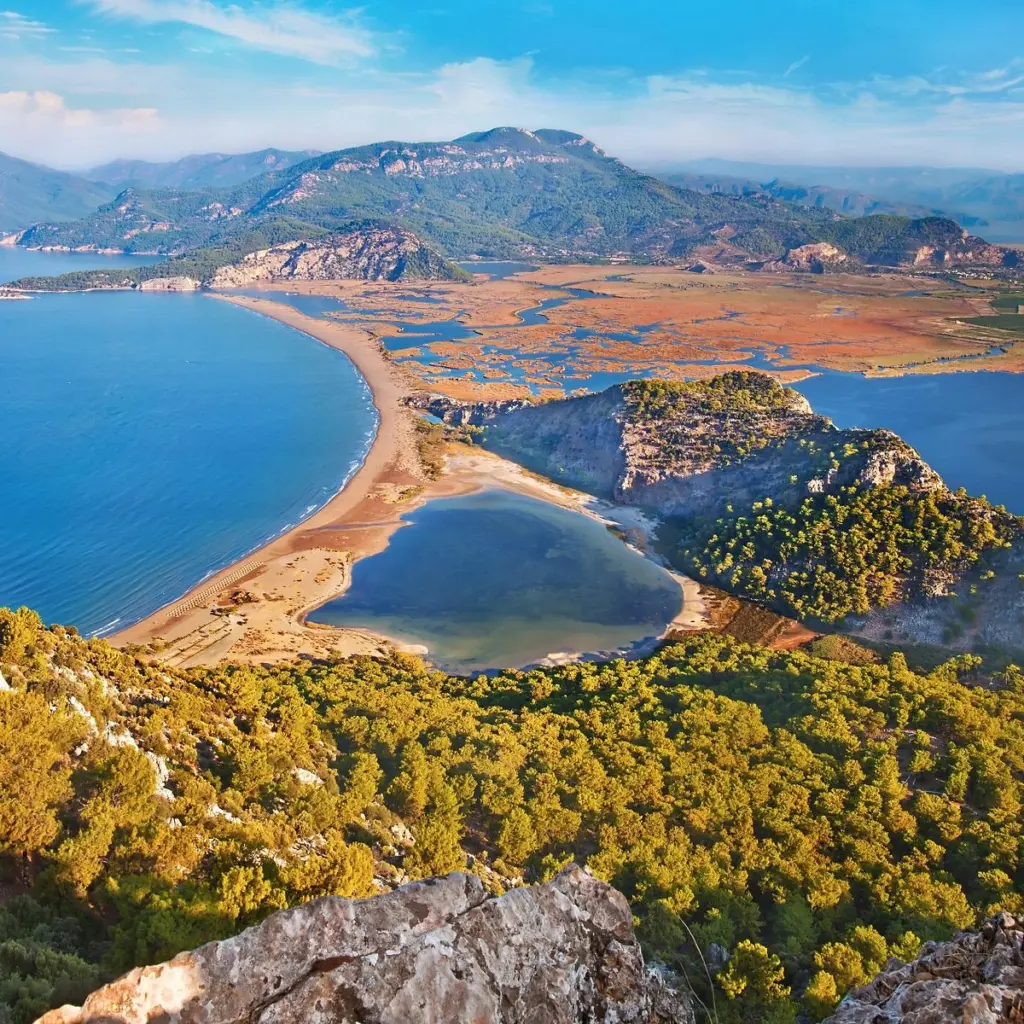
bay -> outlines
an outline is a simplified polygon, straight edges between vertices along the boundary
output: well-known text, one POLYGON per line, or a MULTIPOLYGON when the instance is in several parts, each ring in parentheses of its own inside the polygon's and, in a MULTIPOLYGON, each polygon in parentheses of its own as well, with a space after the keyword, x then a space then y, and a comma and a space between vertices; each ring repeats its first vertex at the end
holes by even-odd
POLYGON ((86 633, 123 628, 187 591, 215 570, 238 559, 313 512, 333 496, 363 459, 376 428, 376 414, 365 382, 345 356, 282 324, 202 295, 161 295, 117 292, 42 296, 25 301, 0 301, 0 363, 3 367, 0 421, 0 605, 32 606, 48 621, 74 625, 86 633))

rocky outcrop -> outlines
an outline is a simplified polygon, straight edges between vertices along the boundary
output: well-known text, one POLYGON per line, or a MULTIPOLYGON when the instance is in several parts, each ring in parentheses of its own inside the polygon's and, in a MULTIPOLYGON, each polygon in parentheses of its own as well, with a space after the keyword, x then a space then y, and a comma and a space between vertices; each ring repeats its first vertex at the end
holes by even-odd
POLYGON ((178 276, 155 277, 144 280, 139 283, 138 290, 153 292, 187 292, 198 291, 201 287, 201 283, 198 279, 180 275, 178 276))
POLYGON ((723 375, 708 382, 666 385, 663 397, 645 398, 650 381, 619 385, 599 394, 552 402, 463 403, 437 396, 417 402, 448 424, 484 426, 486 446, 558 481, 627 504, 647 506, 672 515, 718 515, 727 501, 738 505, 759 499, 798 500, 808 494, 835 493, 839 488, 854 485, 876 487, 899 485, 930 491, 945 485, 914 449, 888 430, 838 430, 828 418, 814 414, 805 397, 757 371, 723 375), (838 468, 833 467, 835 453, 843 454, 838 468))
POLYGON ((894 960, 868 985, 849 994, 826 1024, 1017 1024, 1024 1021, 1024 921, 1004 913, 988 921, 980 933, 966 932, 946 943, 926 943, 916 961, 907 965, 894 960))
POLYGON ((418 1022, 497 1024, 693 1024, 689 1000, 646 969, 633 931, 631 912, 623 896, 574 865, 545 885, 513 890, 498 898, 489 896, 476 876, 458 874, 408 886, 362 902, 331 897, 278 913, 236 937, 209 944, 158 966, 137 969, 91 995, 82 1008, 64 1007, 46 1014, 38 1024, 236 1024, 296 1024, 308 1022, 403 1024, 418 1022))
POLYGON ((460 269, 414 234, 396 227, 371 227, 311 241, 294 241, 248 254, 240 260, 217 270, 210 283, 215 288, 244 287, 258 282, 305 281, 350 279, 373 280, 457 280, 466 276, 460 269))
POLYGON ((789 250, 783 258, 770 265, 767 269, 786 270, 816 273, 820 273, 851 269, 851 261, 849 255, 838 247, 827 242, 809 243, 789 250))

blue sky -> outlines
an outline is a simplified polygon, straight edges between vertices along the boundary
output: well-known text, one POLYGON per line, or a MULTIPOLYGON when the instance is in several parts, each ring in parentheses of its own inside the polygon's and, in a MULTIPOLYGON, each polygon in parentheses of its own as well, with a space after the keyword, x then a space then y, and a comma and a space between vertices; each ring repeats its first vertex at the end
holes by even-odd
POLYGON ((81 167, 118 156, 164 159, 198 151, 236 151, 266 146, 329 149, 385 138, 445 138, 498 124, 578 129, 630 163, 657 167, 708 156, 792 163, 926 164, 1024 169, 1024 8, 1015 0, 864 0, 860 2, 635 0, 368 0, 356 8, 328 0, 0 0, 0 150, 60 166, 81 167))

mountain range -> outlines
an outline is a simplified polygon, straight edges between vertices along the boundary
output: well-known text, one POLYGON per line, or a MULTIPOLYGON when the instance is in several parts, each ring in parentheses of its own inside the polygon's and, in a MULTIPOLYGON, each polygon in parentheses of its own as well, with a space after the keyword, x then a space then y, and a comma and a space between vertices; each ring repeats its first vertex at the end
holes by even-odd
POLYGON ((0 234, 13 231, 41 220, 55 221, 72 220, 86 216, 102 203, 109 201, 117 189, 78 176, 31 163, 0 153, 0 234))
POLYGON ((1024 240, 1024 175, 979 168, 805 166, 740 162, 707 158, 651 171, 674 185, 717 193, 747 195, 765 194, 801 205, 824 207, 855 216, 877 213, 886 213, 917 217, 935 215, 948 217, 996 242, 1018 242, 1024 240))
POLYGON ((256 152, 240 154, 222 154, 218 153, 187 156, 177 161, 158 163, 139 160, 117 160, 86 172, 87 179, 122 190, 126 187, 196 189, 211 187, 231 188, 261 174, 282 170, 319 154, 312 150, 294 152, 268 148, 256 152))
POLYGON ((310 156, 273 150, 233 157, 211 155, 165 164, 116 163, 92 172, 121 180, 117 194, 78 220, 51 217, 19 233, 18 242, 30 246, 183 254, 212 249, 237 257, 258 248, 348 231, 369 221, 413 232, 453 259, 479 255, 502 258, 676 260, 690 257, 757 266, 784 260, 791 251, 822 244, 841 248, 845 268, 876 264, 891 266, 977 262, 995 265, 1016 260, 963 231, 954 220, 933 215, 932 208, 857 201, 837 206, 826 197, 783 187, 747 186, 740 178, 718 184, 706 176, 674 183, 634 170, 575 132, 502 127, 439 143, 386 142, 310 156))

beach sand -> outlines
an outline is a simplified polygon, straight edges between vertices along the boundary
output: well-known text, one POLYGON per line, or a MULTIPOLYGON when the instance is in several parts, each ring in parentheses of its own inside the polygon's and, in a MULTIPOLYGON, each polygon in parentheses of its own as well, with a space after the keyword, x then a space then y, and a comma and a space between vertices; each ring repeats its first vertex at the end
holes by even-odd
MULTIPOLYGON (((419 380, 391 362, 376 339, 356 327, 306 316, 289 307, 269 300, 235 296, 215 296, 294 327, 347 354, 369 385, 381 421, 377 434, 362 466, 336 496, 299 526, 213 576, 190 593, 109 639, 121 647, 144 647, 161 662, 178 667, 216 664, 225 660, 265 664, 307 657, 338 657, 356 654, 381 654, 394 649, 414 651, 369 631, 307 623, 305 615, 348 588, 353 562, 383 550, 404 515, 432 498, 462 495, 487 487, 501 487, 564 506, 620 528, 631 544, 652 558, 651 536, 654 524, 638 510, 617 506, 555 484, 481 449, 453 444, 444 475, 429 481, 416 453, 415 414, 402 401, 420 385, 419 380)), ((709 623, 697 583, 676 575, 684 594, 684 608, 670 631, 702 629, 709 623)))

